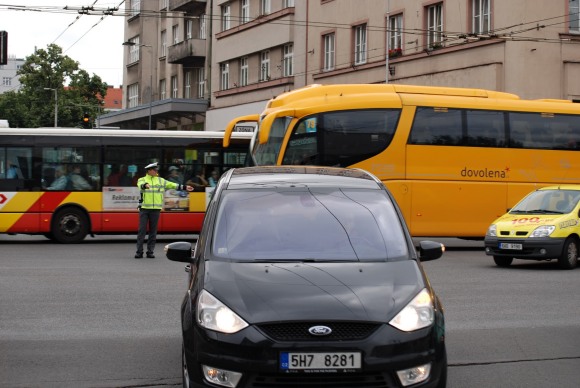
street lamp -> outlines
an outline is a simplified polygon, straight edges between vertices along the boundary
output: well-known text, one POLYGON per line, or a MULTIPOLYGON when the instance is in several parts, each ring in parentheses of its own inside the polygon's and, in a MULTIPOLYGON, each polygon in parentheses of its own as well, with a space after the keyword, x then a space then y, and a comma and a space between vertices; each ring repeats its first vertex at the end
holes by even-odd
MULTIPOLYGON (((151 49, 150 57, 151 55, 150 77, 149 103, 149 130, 153 129, 152 128, 152 99, 153 77, 153 63, 154 58, 152 50, 151 49)), ((131 46, 146 47, 152 49, 151 45, 142 44, 138 44, 134 42, 130 41, 125 42, 121 45, 127 46, 131 46)))
POLYGON ((44 88, 44 90, 50 90, 54 91, 55 101, 55 105, 54 122, 54 127, 57 128, 58 118, 58 102, 57 89, 55 88, 44 88))

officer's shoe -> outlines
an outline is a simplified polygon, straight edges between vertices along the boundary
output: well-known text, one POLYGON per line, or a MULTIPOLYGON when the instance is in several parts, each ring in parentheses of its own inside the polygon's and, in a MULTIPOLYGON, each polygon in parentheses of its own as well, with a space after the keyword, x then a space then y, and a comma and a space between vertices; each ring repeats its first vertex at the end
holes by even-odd
POLYGON ((134 257, 136 258, 134 259, 139 259, 143 258, 143 253, 136 253, 134 257))
POLYGON ((156 256, 152 253, 149 253, 149 251, 146 255, 146 257, 150 259, 154 259, 155 257, 156 256))

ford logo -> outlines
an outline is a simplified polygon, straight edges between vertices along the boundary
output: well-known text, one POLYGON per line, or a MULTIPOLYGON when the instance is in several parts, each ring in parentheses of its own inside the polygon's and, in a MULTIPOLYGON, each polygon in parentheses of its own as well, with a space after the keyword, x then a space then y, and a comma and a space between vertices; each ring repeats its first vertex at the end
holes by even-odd
POLYGON ((329 335, 332 333, 332 329, 330 327, 324 326, 313 326, 308 329, 309 333, 316 336, 322 336, 329 335))

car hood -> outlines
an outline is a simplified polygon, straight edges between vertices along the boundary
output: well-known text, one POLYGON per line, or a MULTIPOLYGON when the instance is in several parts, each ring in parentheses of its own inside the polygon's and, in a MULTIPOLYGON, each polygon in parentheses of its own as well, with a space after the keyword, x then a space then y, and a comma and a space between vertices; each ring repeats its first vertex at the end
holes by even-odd
POLYGON ((255 323, 290 320, 362 320, 388 322, 426 285, 417 262, 411 260, 392 262, 366 263, 235 263, 220 261, 206 261, 204 288, 234 311, 249 323, 255 323))
POLYGON ((565 214, 552 214, 548 215, 536 214, 511 214, 507 213, 493 222, 496 224, 498 233, 501 231, 521 231, 530 232, 540 226, 547 225, 557 225, 567 220, 571 220, 577 224, 577 217, 571 217, 571 213, 565 214))

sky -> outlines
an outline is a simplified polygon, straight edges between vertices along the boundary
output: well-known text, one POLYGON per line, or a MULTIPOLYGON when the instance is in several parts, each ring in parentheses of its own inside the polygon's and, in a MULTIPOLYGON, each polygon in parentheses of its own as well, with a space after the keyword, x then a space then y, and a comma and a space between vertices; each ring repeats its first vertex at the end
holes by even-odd
POLYGON ((49 44, 54 43, 62 48, 63 54, 78 62, 81 69, 86 70, 90 75, 95 74, 108 84, 117 87, 122 86, 123 68, 123 41, 124 13, 125 5, 123 0, 0 0, 0 31, 8 31, 8 56, 23 59, 34 53, 35 48, 46 49, 49 44), (95 9, 90 14, 78 14, 78 9, 91 6, 95 9), (103 11, 112 8, 120 8, 112 15, 103 16, 103 11), (63 10, 66 6, 70 10, 63 10))

